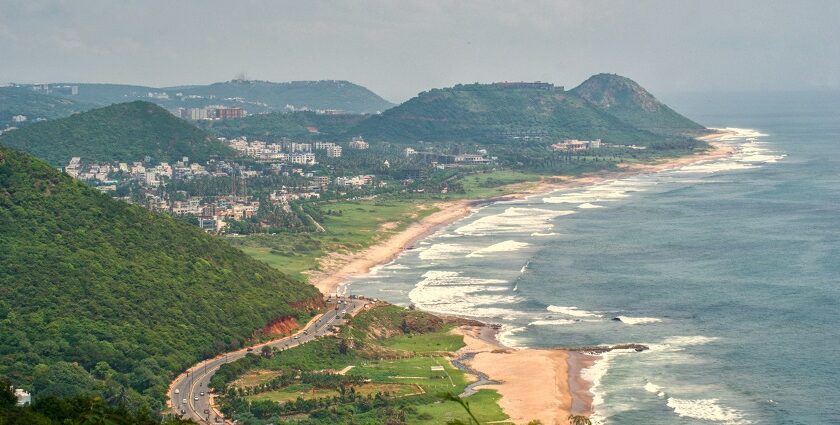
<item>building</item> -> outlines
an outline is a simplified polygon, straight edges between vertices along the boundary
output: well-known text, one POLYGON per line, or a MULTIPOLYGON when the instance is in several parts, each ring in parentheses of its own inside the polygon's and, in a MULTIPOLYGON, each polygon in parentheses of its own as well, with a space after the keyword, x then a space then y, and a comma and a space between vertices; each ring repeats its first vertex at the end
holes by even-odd
POLYGON ((289 156, 289 160, 291 163, 303 165, 312 165, 317 164, 314 154, 310 153, 296 153, 289 156))
POLYGON ((360 136, 354 138, 353 139, 349 144, 349 148, 351 149, 364 150, 369 149, 369 144, 360 136))
POLYGON ((573 139, 567 139, 562 142, 559 142, 552 145, 552 147, 555 151, 568 152, 574 152, 586 150, 591 149, 599 149, 602 145, 601 139, 599 139, 588 141, 573 139))
POLYGON ((333 146, 326 148, 326 150, 327 156, 331 158, 337 158, 341 157, 342 153, 342 148, 339 146, 333 146))
POLYGON ((14 394, 17 400, 16 402, 17 406, 23 406, 31 404, 31 394, 22 389, 16 388, 14 390, 14 394))
POLYGON ((405 156, 408 157, 410 157, 417 154, 417 151, 414 149, 410 147, 406 147, 403 151, 405 156))
POLYGON ((216 119, 235 119, 244 117, 245 114, 243 108, 233 107, 216 107, 212 113, 212 117, 216 119))
POLYGON ((462 154, 454 156, 454 162, 461 164, 486 164, 492 162, 482 155, 478 154, 462 154))
POLYGON ((81 170, 79 169, 81 168, 80 157, 72 157, 70 161, 63 171, 72 177, 77 178, 81 170))

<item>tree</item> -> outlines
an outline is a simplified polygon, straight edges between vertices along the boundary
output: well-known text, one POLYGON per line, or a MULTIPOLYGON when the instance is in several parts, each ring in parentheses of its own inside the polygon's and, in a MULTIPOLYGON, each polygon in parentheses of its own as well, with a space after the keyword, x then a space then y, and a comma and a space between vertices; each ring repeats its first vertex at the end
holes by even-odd
POLYGON ((588 417, 581 415, 571 415, 568 417, 570 425, 592 425, 591 421, 588 417))

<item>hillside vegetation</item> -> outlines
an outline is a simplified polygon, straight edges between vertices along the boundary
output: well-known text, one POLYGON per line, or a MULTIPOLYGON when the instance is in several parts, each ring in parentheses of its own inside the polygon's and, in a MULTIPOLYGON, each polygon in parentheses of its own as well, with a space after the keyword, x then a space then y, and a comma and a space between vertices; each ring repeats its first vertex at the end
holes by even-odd
POLYGON ((241 107, 252 113, 261 113, 286 110, 287 105, 312 109, 336 109, 351 113, 371 113, 391 108, 392 104, 366 88, 350 82, 337 80, 278 82, 247 80, 232 80, 205 85, 195 85, 158 88, 154 87, 114 84, 85 84, 67 83, 78 86, 78 94, 71 97, 76 100, 99 104, 121 103, 136 100, 147 100, 168 108, 187 107, 201 107, 218 104, 241 107), (149 97, 149 93, 166 94, 167 98, 157 97, 149 97))
POLYGON ((16 115, 26 116, 27 120, 22 124, 27 125, 39 119, 53 119, 66 117, 72 114, 95 108, 93 104, 82 103, 70 99, 37 93, 27 88, 9 87, 0 87, 0 129, 6 125, 21 126, 17 123, 12 123, 12 117, 16 115))
POLYGON ((230 138, 241 136, 258 139, 263 138, 274 139, 285 137, 300 139, 315 139, 320 140, 341 138, 355 125, 367 118, 367 115, 355 114, 339 114, 335 115, 319 114, 312 112, 299 112, 287 113, 279 112, 276 113, 253 115, 238 119, 215 121, 199 122, 200 126, 216 134, 230 138))
POLYGON ((306 320, 312 307, 320 304, 320 295, 314 287, 288 279, 284 274, 185 223, 109 198, 29 155, 0 146, 0 375, 34 392, 37 397, 94 393, 103 395, 108 400, 153 405, 164 398, 166 386, 173 376, 198 360, 239 346, 259 328, 275 318, 288 317, 306 320))
POLYGON ((658 134, 679 135, 701 131, 704 127, 681 115, 659 101, 655 97, 636 82, 628 78, 613 74, 599 74, 591 77, 571 91, 596 107, 630 125, 658 134))
POLYGON ((0 143, 26 151, 55 165, 64 165, 71 157, 78 156, 85 160, 102 161, 123 161, 128 162, 141 160, 147 155, 158 161, 176 161, 187 155, 191 161, 203 162, 214 156, 233 156, 233 151, 205 132, 174 116, 164 109, 152 103, 137 101, 100 108, 57 120, 38 123, 0 136, 0 143))

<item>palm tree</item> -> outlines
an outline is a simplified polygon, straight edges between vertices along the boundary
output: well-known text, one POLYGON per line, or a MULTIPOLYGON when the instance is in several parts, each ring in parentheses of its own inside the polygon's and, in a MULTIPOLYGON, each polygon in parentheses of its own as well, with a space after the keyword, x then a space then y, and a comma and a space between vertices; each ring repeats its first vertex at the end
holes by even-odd
POLYGON ((465 402, 458 396, 454 394, 450 393, 442 393, 437 396, 444 400, 453 401, 457 403, 462 406, 469 415, 471 419, 470 418, 469 424, 464 424, 463 421, 457 419, 447 422, 448 425, 470 425, 474 422, 476 425, 480 425, 480 423, 474 415, 469 407, 469 403, 465 402))
POLYGON ((572 425, 592 425, 591 421, 588 417, 581 415, 569 415, 568 420, 569 418, 569 423, 572 425))

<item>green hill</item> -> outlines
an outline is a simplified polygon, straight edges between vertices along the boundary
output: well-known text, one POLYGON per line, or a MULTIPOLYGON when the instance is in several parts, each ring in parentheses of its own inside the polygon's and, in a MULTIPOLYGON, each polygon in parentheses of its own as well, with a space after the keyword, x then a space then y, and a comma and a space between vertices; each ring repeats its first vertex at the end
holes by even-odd
POLYGON ((71 157, 78 156, 85 160, 104 161, 137 161, 147 155, 158 161, 175 161, 186 155, 193 161, 203 162, 213 156, 233 156, 233 151, 205 132, 174 116, 159 106, 146 102, 136 101, 113 105, 74 115, 66 118, 38 123, 0 136, 0 143, 29 152, 55 165, 64 165, 71 157))
POLYGON ((546 143, 568 138, 592 139, 600 138, 610 142, 643 144, 661 138, 646 131, 638 129, 595 107, 574 93, 564 91, 549 84, 535 83, 508 84, 507 83, 461 85, 424 92, 402 104, 360 123, 352 131, 372 140, 412 143, 420 140, 437 143, 473 143, 483 145, 509 145, 526 140, 541 140, 546 143))
POLYGON ((121 103, 136 100, 150 101, 170 109, 181 107, 201 107, 218 104, 241 107, 252 113, 260 113, 284 111, 288 105, 313 109, 335 109, 350 113, 371 113, 388 109, 393 105, 368 89, 350 82, 337 80, 278 82, 247 80, 234 80, 206 85, 195 85, 157 88, 153 87, 115 84, 89 84, 63 83, 58 85, 78 85, 78 95, 59 94, 76 100, 99 104, 121 103), (158 97, 149 97, 149 93, 155 93, 158 97))
POLYGON ((252 115, 239 119, 199 122, 199 126, 213 133, 229 138, 241 136, 246 136, 252 138, 278 138, 282 137, 319 139, 341 137, 352 127, 367 118, 367 115, 355 114, 317 114, 313 112, 304 112, 278 113, 252 115))
POLYGON ((94 104, 88 104, 65 98, 36 93, 27 88, 11 87, 0 87, 0 129, 6 125, 20 126, 22 124, 12 123, 12 117, 18 115, 26 116, 27 120, 23 124, 30 124, 39 119, 51 119, 62 118, 80 112, 95 108, 94 104))
POLYGON ((704 130, 704 127, 681 115, 659 101, 650 93, 634 81, 628 78, 613 74, 599 74, 591 77, 571 91, 593 105, 632 126, 659 134, 689 134, 704 130))
POLYGON ((289 279, 278 271, 190 225, 107 197, 27 154, 0 146, 0 373, 17 385, 33 390, 36 396, 102 393, 106 399, 153 405, 163 399, 169 379, 197 360, 236 347, 270 321, 286 316, 306 320, 308 307, 320 304, 320 295, 314 287, 289 279))

